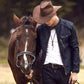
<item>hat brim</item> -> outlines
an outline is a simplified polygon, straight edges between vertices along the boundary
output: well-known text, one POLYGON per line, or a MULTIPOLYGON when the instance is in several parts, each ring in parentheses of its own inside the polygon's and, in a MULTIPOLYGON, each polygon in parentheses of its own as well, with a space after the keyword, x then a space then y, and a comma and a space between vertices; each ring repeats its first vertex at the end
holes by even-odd
POLYGON ((57 10, 61 8, 63 6, 53 6, 54 9, 53 12, 46 16, 43 16, 43 18, 40 14, 40 5, 39 5, 35 7, 33 11, 33 17, 36 22, 40 24, 43 24, 50 20, 53 15, 56 14, 57 10))

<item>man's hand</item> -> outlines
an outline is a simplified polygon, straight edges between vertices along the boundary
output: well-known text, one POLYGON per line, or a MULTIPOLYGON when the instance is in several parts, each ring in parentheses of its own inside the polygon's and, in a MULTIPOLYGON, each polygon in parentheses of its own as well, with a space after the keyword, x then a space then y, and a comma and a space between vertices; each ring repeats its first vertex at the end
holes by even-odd
POLYGON ((33 75, 33 71, 32 69, 29 75, 24 75, 29 79, 31 79, 33 75))
POLYGON ((77 73, 72 73, 69 79, 69 84, 72 83, 70 84, 75 84, 77 81, 77 73))

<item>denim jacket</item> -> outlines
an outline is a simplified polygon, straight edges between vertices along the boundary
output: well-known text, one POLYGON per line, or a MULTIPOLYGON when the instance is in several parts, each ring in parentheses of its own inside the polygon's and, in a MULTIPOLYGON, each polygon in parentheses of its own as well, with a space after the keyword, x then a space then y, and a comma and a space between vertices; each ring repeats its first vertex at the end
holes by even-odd
MULTIPOLYGON (((58 42, 60 50, 60 52, 64 68, 66 73, 74 72, 78 73, 79 71, 79 47, 76 33, 74 24, 71 22, 60 18, 60 19, 59 23, 55 26, 54 27, 56 31, 57 35, 58 42)), ((37 37, 36 42, 37 40, 36 44, 37 42, 36 49, 36 53, 35 57, 36 55, 36 60, 38 59, 39 53, 42 48, 42 55, 40 63, 41 69, 43 65, 46 57, 46 53, 49 39, 50 35, 50 27, 45 24, 43 24, 41 25, 37 28, 37 37)), ((35 62, 33 65, 33 69, 34 68, 36 61, 35 62)))

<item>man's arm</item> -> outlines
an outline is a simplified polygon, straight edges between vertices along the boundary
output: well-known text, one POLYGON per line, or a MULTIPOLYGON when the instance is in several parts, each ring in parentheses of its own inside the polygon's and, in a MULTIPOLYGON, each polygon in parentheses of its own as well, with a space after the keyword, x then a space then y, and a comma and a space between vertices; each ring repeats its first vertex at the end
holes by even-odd
POLYGON ((72 56, 72 72, 74 72, 78 73, 79 71, 79 46, 77 37, 76 32, 74 24, 72 27, 70 39, 70 43, 72 56))
POLYGON ((32 69, 34 69, 36 62, 39 56, 39 54, 41 50, 40 40, 39 35, 39 31, 37 27, 37 32, 36 45, 36 51, 35 55, 36 59, 32 66, 32 69))
POLYGON ((40 41, 39 34, 39 29, 38 31, 39 26, 37 29, 37 33, 36 44, 36 50, 35 57, 36 57, 35 61, 32 66, 31 71, 29 75, 24 75, 29 79, 31 79, 32 78, 35 66, 37 60, 41 49, 40 41))
POLYGON ((79 71, 79 61, 80 63, 79 54, 79 48, 78 41, 76 33, 75 26, 73 25, 72 27, 70 39, 70 43, 71 49, 72 57, 71 61, 72 59, 72 73, 69 79, 69 84, 71 81, 71 84, 75 84, 73 83, 77 82, 77 74, 79 71))

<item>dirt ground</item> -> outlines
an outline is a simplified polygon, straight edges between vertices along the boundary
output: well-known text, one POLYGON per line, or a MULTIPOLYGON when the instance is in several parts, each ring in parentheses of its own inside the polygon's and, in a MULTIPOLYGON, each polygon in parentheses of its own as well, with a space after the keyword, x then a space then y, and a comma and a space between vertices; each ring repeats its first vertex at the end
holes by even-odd
MULTIPOLYGON (((12 73, 8 65, 0 65, 0 84, 15 84, 15 81, 14 81, 12 73)), ((78 75, 78 80, 80 84, 84 84, 84 69, 80 69, 80 73, 78 75)))

